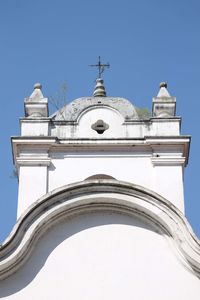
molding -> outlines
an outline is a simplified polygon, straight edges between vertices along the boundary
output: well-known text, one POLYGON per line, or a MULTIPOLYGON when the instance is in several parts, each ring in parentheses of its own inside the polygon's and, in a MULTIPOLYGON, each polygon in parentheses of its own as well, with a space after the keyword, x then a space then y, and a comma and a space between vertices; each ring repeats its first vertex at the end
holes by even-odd
POLYGON ((143 124, 150 125, 153 123, 172 123, 177 122, 181 123, 181 117, 175 116, 173 117, 150 117, 146 119, 137 119, 133 120, 125 119, 123 125, 130 125, 134 124, 135 125, 139 125, 143 124))
POLYGON ((150 120, 154 122, 158 122, 158 123, 162 122, 166 123, 167 122, 172 122, 176 121, 181 122, 182 118, 178 116, 174 116, 170 117, 151 117, 150 120))
POLYGON ((150 155, 147 151, 146 155, 144 152, 143 154, 139 153, 110 153, 99 153, 101 152, 95 153, 90 152, 87 152, 83 153, 76 153, 78 154, 70 153, 58 155, 57 153, 52 155, 51 157, 52 159, 69 158, 78 158, 96 158, 100 157, 107 158, 147 158, 151 157, 151 153, 150 155))
POLYGON ((44 117, 40 118, 39 117, 37 118, 26 117, 18 119, 20 120, 20 123, 49 123, 52 121, 48 118, 44 117))
POLYGON ((186 165, 188 161, 190 142, 190 136, 177 136, 155 137, 147 136, 143 138, 120 138, 116 139, 110 138, 104 139, 89 138, 91 139, 86 138, 72 139, 74 138, 66 139, 59 139, 55 137, 45 136, 47 137, 33 137, 25 136, 23 137, 12 137, 11 140, 12 144, 13 156, 14 161, 20 154, 20 150, 24 148, 29 149, 42 149, 44 148, 52 153, 53 151, 57 152, 61 151, 72 152, 76 147, 78 151, 82 152, 87 151, 87 152, 96 151, 94 152, 103 151, 101 152, 110 151, 120 151, 133 153, 142 152, 156 152, 163 147, 169 146, 171 149, 179 147, 181 152, 182 156, 186 158, 185 165, 186 165))
POLYGON ((50 143, 58 141, 75 141, 79 142, 84 141, 88 142, 97 141, 101 142, 114 141, 120 141, 126 143, 135 142, 137 141, 141 143, 143 141, 148 140, 152 142, 156 141, 165 140, 170 141, 170 142, 174 140, 177 143, 179 143, 181 139, 183 142, 188 141, 190 141, 191 137, 192 136, 187 135, 169 136, 165 135, 167 136, 149 136, 133 138, 132 137, 120 138, 73 138, 69 138, 63 139, 52 136, 41 136, 43 137, 35 136, 13 136, 12 135, 11 140, 15 142, 23 142, 25 143, 29 141, 33 141, 41 143, 42 142, 50 143))
POLYGON ((77 214, 81 214, 85 212, 106 211, 118 212, 132 216, 138 215, 143 217, 148 221, 154 224, 160 229, 162 233, 170 237, 181 261, 186 268, 191 272, 200 277, 200 242, 194 234, 189 224, 183 214, 173 205, 170 202, 154 192, 142 187, 128 183, 115 180, 103 179, 97 180, 88 180, 76 183, 59 188, 45 195, 28 208, 15 225, 10 235, 1 246, 0 251, 0 279, 4 279, 18 270, 25 262, 31 254, 38 239, 44 234, 46 230, 57 222, 77 214))
POLYGON ((186 158, 184 157, 173 157, 167 156, 169 157, 164 157, 160 156, 162 157, 152 157, 151 159, 153 166, 184 166, 186 162, 186 158))
POLYGON ((36 158, 32 157, 28 158, 29 157, 23 158, 18 157, 17 156, 16 161, 17 166, 50 166, 51 162, 51 159, 49 158, 36 158))

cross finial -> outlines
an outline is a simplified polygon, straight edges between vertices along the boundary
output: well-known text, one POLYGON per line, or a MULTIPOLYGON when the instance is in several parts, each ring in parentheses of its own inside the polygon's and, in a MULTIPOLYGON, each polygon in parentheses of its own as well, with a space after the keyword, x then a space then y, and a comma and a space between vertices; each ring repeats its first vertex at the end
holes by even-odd
POLYGON ((97 64, 91 65, 89 66, 93 67, 97 67, 98 69, 98 78, 101 78, 101 76, 107 66, 108 69, 110 66, 110 64, 109 63, 105 64, 101 63, 101 59, 99 55, 99 59, 97 64))

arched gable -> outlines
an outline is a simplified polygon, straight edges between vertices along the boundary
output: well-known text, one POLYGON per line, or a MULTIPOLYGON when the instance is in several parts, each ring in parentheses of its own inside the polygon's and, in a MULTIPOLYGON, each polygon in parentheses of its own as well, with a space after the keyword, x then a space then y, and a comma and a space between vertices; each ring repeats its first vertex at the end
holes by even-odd
POLYGON ((148 222, 155 225, 162 232, 170 236, 183 264, 191 271, 193 270, 198 276, 200 272, 200 249, 199 242, 195 237, 190 228, 186 220, 179 210, 169 202, 157 194, 142 187, 127 183, 115 180, 103 179, 97 180, 89 180, 65 186, 54 191, 46 195, 33 204, 22 216, 14 228, 11 234, 1 247, 0 252, 0 278, 2 279, 16 272, 24 263, 31 254, 37 241, 48 229, 64 219, 82 214, 102 211, 119 213, 131 216, 141 216, 148 222))

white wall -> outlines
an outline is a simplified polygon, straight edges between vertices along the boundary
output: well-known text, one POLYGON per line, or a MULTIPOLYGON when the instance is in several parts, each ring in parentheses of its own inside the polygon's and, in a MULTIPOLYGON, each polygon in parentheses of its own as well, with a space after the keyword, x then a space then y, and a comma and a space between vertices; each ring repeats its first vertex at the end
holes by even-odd
POLYGON ((120 181, 125 181, 145 187, 156 192, 170 201, 184 213, 183 177, 182 172, 182 165, 162 166, 152 164, 152 155, 148 152, 139 155, 135 153, 125 152, 73 152, 57 153, 55 152, 51 153, 52 159, 49 167, 40 165, 42 161, 36 165, 32 165, 20 166, 19 179, 18 208, 18 217, 33 203, 48 192, 65 185, 84 180, 93 175, 100 174, 104 174, 109 175, 120 181))
POLYGON ((183 181, 183 171, 181 166, 155 166, 154 169, 154 184, 152 188, 152 190, 153 190, 164 197, 170 201, 183 212, 184 212, 184 202, 183 181))
POLYGON ((75 217, 55 226, 39 241, 29 261, 16 273, 9 278, 0 282, 0 298, 18 300, 28 299, 35 300, 41 299, 46 300, 62 299, 99 300, 105 299, 116 300, 126 299, 149 300, 189 300, 199 300, 200 288, 200 280, 184 267, 177 258, 172 242, 156 228, 140 217, 131 217, 120 214, 108 213, 91 213, 75 217))
POLYGON ((84 112, 80 117, 79 122, 78 120, 77 136, 80 137, 110 137, 114 138, 120 136, 125 136, 125 131, 124 133, 125 128, 122 125, 124 121, 123 117, 118 112, 113 109, 109 108, 98 108, 98 107, 95 109, 91 109, 84 112), (109 125, 109 129, 105 130, 103 134, 99 134, 94 130, 90 127, 98 120, 102 120, 107 124, 109 125))
MULTIPOLYGON (((130 137, 134 138, 138 137, 138 138, 146 136, 175 136, 180 135, 180 119, 158 119, 154 118, 149 121, 142 122, 138 120, 134 122, 130 122, 126 123, 124 119, 120 113, 112 108, 106 107, 97 107, 95 106, 84 111, 78 118, 78 123, 73 125, 58 124, 51 126, 51 135, 56 136, 60 138, 83 138, 106 138, 110 137, 115 138, 130 137), (103 134, 99 134, 94 130, 90 127, 98 120, 102 120, 109 125, 109 129, 106 130, 103 134)), ((24 134, 28 132, 32 135, 34 135, 33 129, 29 128, 26 124, 26 131, 24 130, 24 134)))
POLYGON ((87 154, 74 156, 73 154, 71 158, 69 154, 69 156, 63 159, 52 159, 52 166, 49 172, 49 190, 52 190, 58 187, 66 184, 84 180, 90 176, 97 174, 106 174, 111 176, 118 180, 127 181, 136 183, 150 187, 152 186, 151 174, 152 168, 151 164, 150 159, 146 158, 141 158, 139 159, 131 157, 121 155, 114 154, 109 156, 105 155, 98 156, 94 154, 87 154), (145 174, 143 170, 146 170, 145 174))
POLYGON ((56 155, 54 153, 54 158, 50 167, 49 168, 49 185, 48 190, 50 191, 58 187, 71 183, 84 180, 90 176, 97 174, 105 174, 113 177, 118 180, 125 181, 143 186, 152 190, 158 193, 170 201, 182 211, 184 212, 183 179, 182 181, 182 166, 158 166, 154 167, 151 161, 151 157, 147 152, 146 157, 138 156, 128 153, 102 153, 98 155, 97 153, 83 153, 81 154, 69 153, 67 154, 57 154, 57 159, 55 159, 56 155))
MULTIPOLYGON (((180 119, 157 119, 155 118, 148 122, 134 122, 124 125, 124 117, 116 110, 112 108, 94 105, 81 113, 75 125, 53 125, 52 134, 63 139, 70 138, 72 153, 66 148, 65 153, 60 153, 58 147, 63 147, 59 140, 52 146, 46 147, 44 154, 39 150, 41 146, 38 142, 34 145, 34 140, 27 148, 24 138, 19 148, 19 153, 15 152, 20 159, 28 156, 29 161, 36 159, 40 154, 47 159, 51 160, 51 164, 46 173, 46 167, 42 167, 40 162, 29 167, 20 167, 19 190, 19 203, 18 216, 31 204, 47 192, 67 184, 83 180, 90 176, 97 174, 107 174, 117 179, 140 185, 153 190, 159 193, 170 201, 184 212, 183 184, 182 179, 182 165, 174 167, 166 165, 162 167, 154 167, 150 158, 162 148, 163 153, 159 152, 159 156, 165 155, 171 157, 172 153, 178 159, 183 156, 183 144, 166 146, 166 144, 160 146, 158 141, 156 146, 145 139, 141 148, 137 151, 129 145, 127 152, 115 152, 120 142, 114 139, 128 137, 133 139, 133 146, 140 142, 139 138, 144 138, 145 135, 150 136, 165 135, 179 135, 180 119), (94 143, 98 146, 99 141, 103 139, 107 139, 112 147, 113 152, 108 153, 106 149, 98 153, 98 148, 89 154, 89 146, 82 147, 74 147, 78 142, 80 146, 84 138, 91 139, 96 139, 94 143), (99 120, 103 120, 109 127, 103 134, 99 134, 90 127, 99 120)), ((26 118, 21 121, 22 129, 22 135, 38 136, 48 134, 48 120, 39 121, 26 118)))
POLYGON ((46 194, 47 192, 47 167, 45 166, 20 166, 19 177, 18 201, 18 208, 17 215, 18 217, 34 202, 42 196, 46 194))
POLYGON ((21 120, 21 135, 24 136, 48 136, 49 134, 49 120, 43 121, 45 120, 40 121, 34 120, 30 120, 30 121, 26 119, 27 120, 22 119, 24 120, 21 120))

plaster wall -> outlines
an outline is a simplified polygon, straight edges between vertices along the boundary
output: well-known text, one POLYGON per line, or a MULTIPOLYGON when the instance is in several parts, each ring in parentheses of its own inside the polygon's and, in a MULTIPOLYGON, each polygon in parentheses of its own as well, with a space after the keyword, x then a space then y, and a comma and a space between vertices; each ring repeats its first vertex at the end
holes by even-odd
POLYGON ((38 121, 31 122, 30 120, 30 123, 26 121, 26 122, 21 121, 21 136, 48 136, 49 130, 49 123, 48 121, 46 122, 41 121, 37 122, 38 121))
POLYGON ((20 168, 19 175, 19 179, 18 200, 18 208, 17 215, 18 217, 34 202, 39 198, 45 194, 47 193, 47 179, 48 181, 47 172, 47 167, 45 166, 21 166, 20 168))
POLYGON ((181 259, 176 251, 170 238, 154 225, 140 216, 131 217, 122 214, 103 212, 96 213, 84 214, 66 220, 50 229, 39 241, 29 260, 19 271, 8 278, 0 282, 0 297, 6 299, 22 300, 27 299, 37 300, 72 299, 80 300, 107 299, 116 300, 120 299, 155 300, 175 300, 179 299, 186 300, 199 300, 200 288, 199 279, 190 271, 183 266, 177 256, 181 259))
MULTIPOLYGON (((19 203, 18 216, 31 204, 49 191, 67 184, 83 180, 90 176, 97 174, 107 174, 119 180, 126 181, 140 185, 156 191, 170 201, 184 212, 184 207, 182 173, 182 166, 172 167, 153 167, 150 156, 156 153, 172 156, 182 157, 182 147, 178 146, 166 146, 163 150, 153 145, 152 148, 149 144, 147 149, 137 150, 141 152, 133 154, 131 149, 126 153, 106 153, 106 150, 101 149, 101 153, 85 153, 74 147, 74 153, 55 153, 53 149, 44 149, 40 150, 41 144, 33 145, 28 150, 26 146, 20 147, 19 154, 22 159, 27 158, 33 161, 34 166, 20 167, 19 190, 19 203), (34 160, 39 156, 44 157, 41 151, 45 151, 45 157, 52 161, 46 173, 46 166, 42 167, 40 162, 36 163, 34 160)), ((127 137, 137 139, 146 136, 172 136, 179 135, 180 119, 153 119, 144 122, 136 120, 129 124, 124 121, 124 117, 118 111, 113 108, 105 106, 98 106, 96 104, 82 111, 74 125, 62 125, 51 122, 52 129, 51 134, 57 137, 68 138, 72 139, 77 137, 77 141, 81 143, 84 138, 90 139, 95 138, 96 147, 99 139, 108 139, 113 146, 114 151, 118 142, 114 138, 127 137), (97 133, 92 127, 98 120, 102 120, 110 127, 101 134, 97 133)), ((22 130, 22 136, 43 136, 48 135, 48 129, 49 121, 45 119, 40 121, 26 118, 21 120, 22 130)), ((70 141, 72 146, 77 142, 70 141)))
POLYGON ((84 180, 90 176, 97 174, 104 174, 109 175, 113 177, 118 180, 126 181, 145 186, 151 188, 153 184, 152 178, 151 174, 153 170, 150 159, 148 157, 140 158, 117 154, 112 153, 107 155, 99 154, 93 154, 88 153, 80 155, 78 153, 77 155, 71 154, 62 159, 52 159, 52 164, 49 169, 49 190, 52 190, 58 187, 66 184, 84 180))
MULTIPOLYGON (((171 119, 154 119, 143 121, 136 120, 129 123, 126 123, 125 119, 119 112, 112 108, 106 107, 101 107, 95 106, 82 112, 77 121, 77 124, 69 125, 62 124, 61 126, 59 123, 53 124, 52 122, 51 131, 51 135, 61 138, 115 138, 119 137, 124 138, 124 137, 137 138, 137 137, 141 138, 145 136, 175 136, 180 135, 180 120, 175 118, 171 119), (109 127, 103 134, 99 134, 94 130, 90 127, 98 120, 103 120, 109 127)), ((30 130, 27 126, 27 132, 30 130)), ((32 133, 31 129, 30 131, 31 135, 32 133)))
POLYGON ((150 135, 153 136, 179 136, 180 134, 180 121, 181 120, 173 118, 175 119, 168 119, 170 120, 164 119, 153 119, 152 122, 150 135))
POLYGON ((76 138, 77 136, 77 125, 57 125, 59 124, 51 126, 50 133, 51 131, 51 136, 57 137, 62 139, 67 138, 76 138))
POLYGON ((126 124, 126 123, 122 125, 126 129, 124 130, 125 136, 123 137, 138 138, 142 138, 146 136, 176 136, 180 135, 180 121, 175 119, 176 120, 160 120, 160 123, 156 120, 152 119, 151 121, 137 122, 129 123, 131 124, 126 124))
MULTIPOLYGON (((176 121, 166 121, 158 123, 159 122, 134 122, 130 124, 122 123, 119 119, 116 121, 117 118, 105 118, 104 115, 96 116, 88 123, 73 125, 61 125, 55 124, 57 125, 51 127, 51 135, 60 138, 106 138, 110 137, 114 138, 142 138, 146 136, 176 136, 180 135, 180 126, 179 121, 175 120, 176 121), (91 125, 95 123, 99 118, 105 122, 109 125, 109 129, 106 130, 103 134, 99 134, 91 128, 91 125), (121 122, 117 125, 117 121, 121 122)), ((32 132, 30 130, 30 135, 32 132)))
POLYGON ((89 177, 96 174, 104 174, 109 175, 120 181, 125 181, 143 186, 155 191, 170 201, 184 213, 183 177, 182 176, 182 166, 153 166, 150 155, 146 154, 146 157, 139 157, 132 155, 129 153, 117 153, 103 154, 93 153, 77 154, 72 153, 67 155, 57 154, 57 159, 53 158, 51 165, 48 170, 49 177, 48 182, 49 183, 48 190, 51 191, 58 187, 71 183, 84 180, 89 177))
POLYGON ((151 189, 153 190, 164 197, 169 200, 177 207, 183 212, 184 212, 184 201, 183 180, 183 173, 182 166, 155 166, 154 169, 154 187, 151 189))
POLYGON ((109 137, 115 138, 119 136, 124 136, 125 134, 124 130, 125 128, 121 125, 124 121, 123 117, 116 110, 109 108, 95 108, 95 106, 92 110, 88 110, 82 113, 78 121, 77 136, 80 137, 99 137, 103 136, 104 138, 109 137), (102 120, 110 127, 106 130, 105 130, 103 134, 99 134, 94 130, 91 127, 94 123, 98 121, 98 120, 102 120))
POLYGON ((109 175, 120 181, 125 181, 146 187, 147 188, 156 192, 171 202, 183 212, 184 211, 183 177, 182 165, 162 166, 152 164, 151 154, 147 152, 142 155, 133 154, 129 152, 98 152, 93 153, 87 152, 78 153, 74 152, 69 153, 51 153, 51 162, 49 167, 40 165, 32 165, 20 166, 19 179, 18 213, 18 217, 34 202, 47 193, 59 187, 72 183, 84 180, 93 175, 100 174, 104 174, 109 175))

